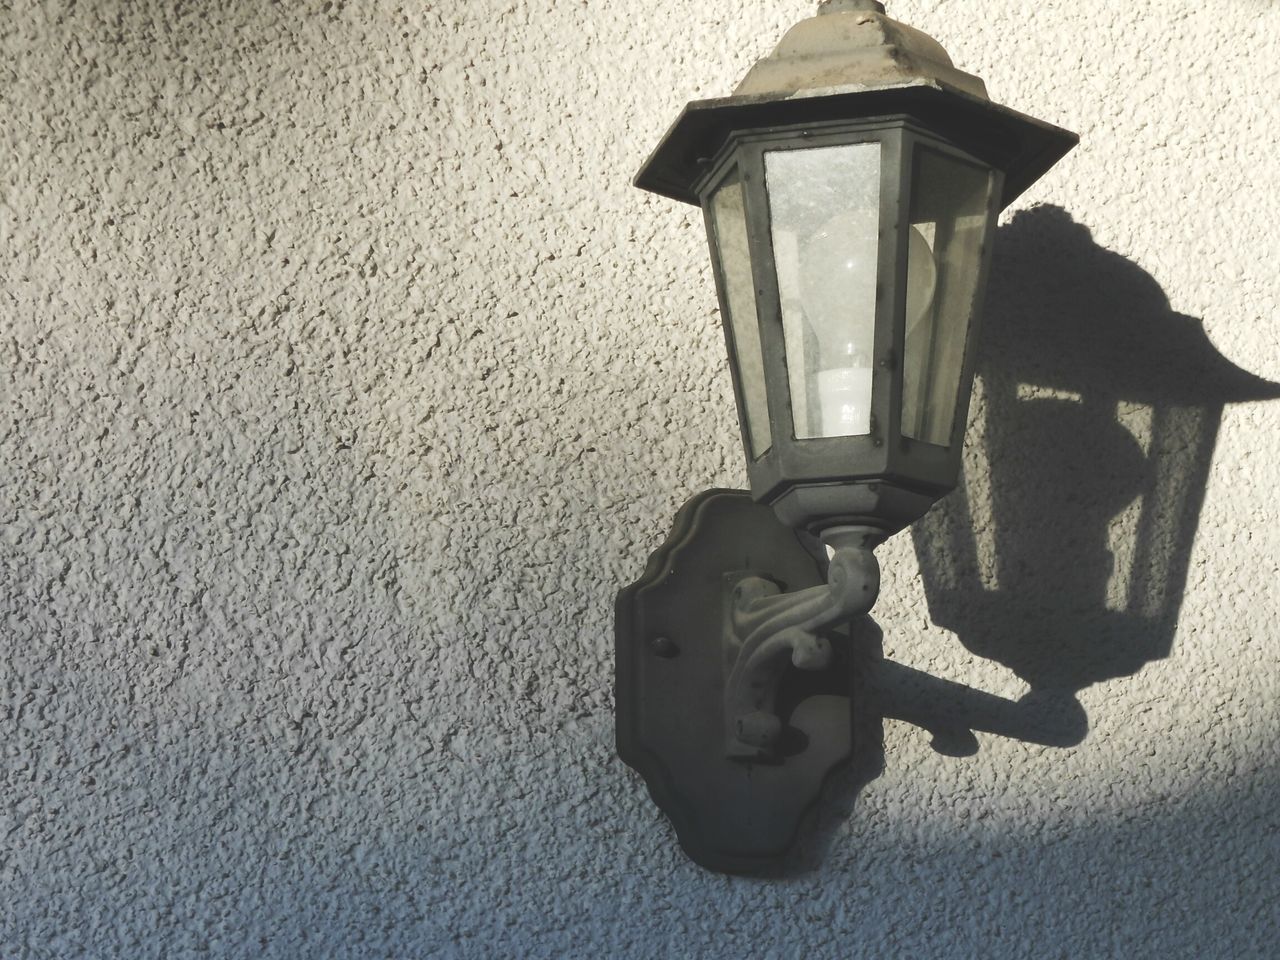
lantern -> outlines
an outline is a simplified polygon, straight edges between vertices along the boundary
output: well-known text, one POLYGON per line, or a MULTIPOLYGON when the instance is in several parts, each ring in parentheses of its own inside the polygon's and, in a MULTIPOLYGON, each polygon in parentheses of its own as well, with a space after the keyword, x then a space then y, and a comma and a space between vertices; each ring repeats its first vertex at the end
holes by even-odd
POLYGON ((835 0, 789 32, 773 55, 754 66, 731 99, 690 103, 639 173, 637 186, 704 207, 753 495, 791 525, 815 531, 845 523, 867 524, 889 535, 908 525, 955 485, 972 374, 972 351, 996 215, 1073 146, 1076 135, 990 103, 981 80, 956 70, 936 41, 885 17, 879 3, 835 0))
POLYGON ((731 98, 690 103, 638 174, 636 185, 704 209, 746 456, 750 494, 713 490, 690 501, 642 578, 619 594, 616 617, 618 742, 622 759, 641 772, 694 860, 718 870, 750 871, 778 861, 830 768, 849 753, 848 700, 838 632, 873 605, 880 581, 874 546, 916 520, 957 484, 979 315, 997 215, 1076 144, 1074 134, 991 103, 981 80, 956 69, 936 41, 885 16, 883 5, 867 0, 827 0, 749 72, 731 98))

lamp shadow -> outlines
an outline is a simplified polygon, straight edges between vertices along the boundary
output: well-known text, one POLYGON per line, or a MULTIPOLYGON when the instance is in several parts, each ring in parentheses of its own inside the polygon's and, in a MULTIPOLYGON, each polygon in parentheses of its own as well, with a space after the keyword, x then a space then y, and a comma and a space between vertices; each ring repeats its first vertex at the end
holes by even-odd
MULTIPOLYGON (((832 831, 850 814, 855 796, 883 770, 883 718, 901 719, 930 731, 934 750, 957 757, 975 754, 979 731, 1047 746, 1068 747, 1084 741, 1090 724, 1077 695, 1092 684, 1129 676, 1171 653, 1218 429, 1226 404, 1280 398, 1280 387, 1236 367, 1216 350, 1197 319, 1175 313, 1159 284, 1135 263, 1094 243, 1090 231, 1059 207, 1041 206, 1019 214, 997 232, 961 484, 911 530, 931 619, 975 655, 1003 664, 1029 686, 1019 700, 1005 699, 883 659, 879 627, 870 618, 851 629, 856 686, 854 763, 830 793, 838 799, 818 815, 832 831)), ((807 843, 795 867, 802 871, 816 866, 817 848, 807 843)))

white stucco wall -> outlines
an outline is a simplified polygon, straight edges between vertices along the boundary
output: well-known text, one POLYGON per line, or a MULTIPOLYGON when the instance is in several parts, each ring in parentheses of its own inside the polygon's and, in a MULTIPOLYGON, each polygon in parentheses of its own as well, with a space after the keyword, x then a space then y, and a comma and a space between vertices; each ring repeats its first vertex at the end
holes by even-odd
MULTIPOLYGON (((4 4, 0 9, 0 957, 1274 957, 1280 926, 1280 401, 1226 405, 1207 473, 1192 491, 1193 531, 1165 535, 1183 544, 1184 581, 1156 615, 1174 618, 1128 651, 1134 626, 1091 627, 1091 611, 1073 607, 1080 563, 1101 563, 1110 603, 1139 524, 1127 499, 1093 515, 1106 523, 1077 557, 1071 504, 1106 499, 1106 468, 1028 504, 1017 457, 992 467, 1000 423, 975 408, 968 481, 985 549, 1061 542, 1043 564, 1015 561, 1017 616, 995 615, 1010 637, 988 649, 971 591, 935 592, 925 542, 898 536, 882 549, 885 654, 905 665, 1014 703, 995 710, 1053 742, 1053 712, 1077 698, 1088 734, 1057 736, 1058 745, 977 733, 978 751, 937 751, 919 726, 887 718, 882 772, 859 790, 850 778, 823 805, 817 839, 784 881, 729 879, 693 867, 637 780, 613 755, 611 600, 638 575, 679 505, 705 487, 745 482, 721 337, 698 214, 635 190, 629 178, 686 99, 723 94, 811 4, 482 0, 425 4, 249 1, 4 4), (990 475, 1022 497, 1003 527, 990 475), (1051 627, 1055 644, 1019 659, 1051 627)), ((1280 382, 1280 8, 1262 0, 893 2, 889 13, 941 39, 961 67, 984 76, 995 99, 1081 132, 1084 143, 1008 214, 1051 203, 1004 231, 993 278, 993 328, 1017 334, 1005 293, 1050 319, 1110 331, 1142 313, 1135 367, 1159 358, 1147 407, 1176 395, 1208 344, 1238 368, 1280 382), (1165 342, 1162 321, 1194 333, 1165 342)), ((1150 455, 1152 412, 1116 407, 1118 421, 1150 455)), ((996 557, 979 587, 1005 589, 996 557)), ((1188 451, 1173 441, 1150 476, 1188 451)))

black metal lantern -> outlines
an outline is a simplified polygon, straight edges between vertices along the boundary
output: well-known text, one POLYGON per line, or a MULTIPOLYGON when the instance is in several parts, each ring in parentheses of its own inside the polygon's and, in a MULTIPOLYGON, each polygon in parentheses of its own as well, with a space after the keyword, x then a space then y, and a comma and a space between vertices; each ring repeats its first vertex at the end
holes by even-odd
POLYGON ((957 483, 981 299, 997 214, 1076 144, 1076 135, 991 103, 980 79, 956 70, 937 42, 884 16, 883 5, 866 0, 828 0, 750 71, 732 98, 690 103, 636 178, 637 186, 704 208, 745 449, 752 495, 714 490, 690 501, 642 579, 619 594, 617 613, 618 744, 621 757, 642 773, 694 860, 719 870, 753 870, 780 857, 830 767, 849 753, 848 704, 832 633, 872 607, 880 581, 872 549, 922 515, 957 483))

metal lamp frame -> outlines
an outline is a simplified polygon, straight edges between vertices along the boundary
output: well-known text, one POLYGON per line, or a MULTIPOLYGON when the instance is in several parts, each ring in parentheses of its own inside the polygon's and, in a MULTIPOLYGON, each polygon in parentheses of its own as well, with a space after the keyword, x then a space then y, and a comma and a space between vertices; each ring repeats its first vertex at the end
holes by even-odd
POLYGON ((829 773, 849 756, 852 746, 848 628, 874 604, 880 581, 874 547, 921 516, 957 483, 991 239, 998 214, 1067 153, 1078 140, 1075 134, 990 102, 981 79, 957 70, 934 39, 888 18, 877 0, 822 0, 818 16, 792 27, 773 54, 754 65, 733 97, 689 103, 634 180, 640 188, 705 208, 751 491, 708 490, 688 502, 640 578, 619 593, 615 609, 617 744, 621 759, 640 773, 692 859, 711 870, 766 873, 780 865, 829 773), (872 428, 869 436, 796 440, 765 177, 765 152, 871 142, 881 143, 881 235, 873 349, 872 428), (969 322, 949 441, 945 446, 906 438, 901 430, 907 279, 914 166, 922 148, 992 170, 984 253, 969 322), (753 457, 744 388, 709 198, 735 168, 742 187, 772 444, 753 457))

